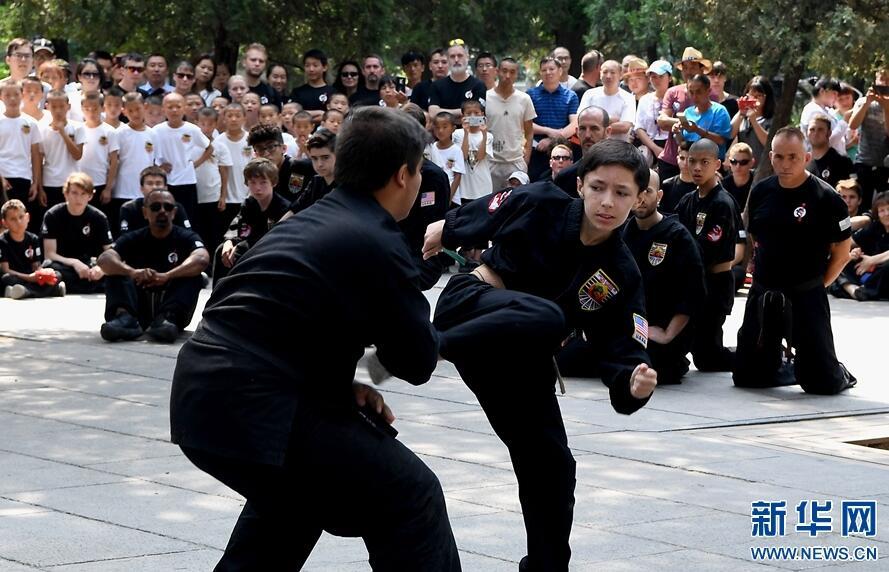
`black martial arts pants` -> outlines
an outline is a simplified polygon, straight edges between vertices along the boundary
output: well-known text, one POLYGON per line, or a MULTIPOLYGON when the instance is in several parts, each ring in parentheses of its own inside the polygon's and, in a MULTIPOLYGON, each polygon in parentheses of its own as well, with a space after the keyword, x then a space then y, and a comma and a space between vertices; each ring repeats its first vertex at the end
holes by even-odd
POLYGON ((362 537, 368 550, 371 569, 380 572, 427 571, 432 572, 457 572, 461 570, 457 548, 449 523, 443 492, 436 476, 417 456, 397 440, 361 420, 356 413, 332 416, 301 401, 295 419, 284 466, 266 465, 223 457, 193 448, 182 447, 183 452, 197 466, 246 498, 246 503, 215 572, 294 571, 301 569, 323 531, 339 536, 362 537))
POLYGON ((123 276, 105 276, 106 305, 105 310, 105 321, 111 321, 117 314, 117 310, 122 308, 137 319, 143 329, 147 328, 157 315, 164 316, 182 331, 192 319, 203 284, 201 276, 174 279, 169 281, 163 288, 144 288, 136 285, 131 278, 123 276))
POLYGON ((733 377, 735 386, 761 388, 788 384, 782 377, 780 340, 784 328, 796 351, 792 375, 806 393, 829 395, 840 393, 854 379, 837 360, 830 321, 830 310, 826 292, 820 284, 800 291, 787 291, 768 290, 755 283, 748 297, 743 323, 738 334, 738 343, 733 377), (774 301, 763 306, 763 299, 768 293, 774 301))
POLYGON ((181 214, 187 218, 191 218, 197 211, 197 188, 196 184, 187 184, 185 185, 167 185, 168 190, 173 194, 175 200, 184 208, 186 212, 181 214))
POLYGON ((495 432, 508 448, 517 479, 527 537, 528 571, 566 571, 570 557, 569 537, 573 518, 575 479, 575 462, 567 443, 567 437, 555 393, 555 371, 552 357, 565 333, 564 317, 558 306, 551 302, 528 294, 495 288, 469 274, 460 274, 451 278, 436 304, 434 323, 441 335, 440 354, 455 365, 468 387, 475 393, 495 432))
POLYGON ((731 271, 715 273, 707 273, 705 279, 707 291, 703 306, 696 318, 691 350, 696 368, 701 371, 731 371, 733 360, 733 353, 723 345, 723 326, 727 317, 731 313, 734 301, 734 277, 731 271))
POLYGON ((30 218, 27 230, 40 236, 41 232, 42 222, 46 208, 41 205, 36 196, 33 200, 29 200, 28 196, 30 192, 31 180, 20 178, 7 178, 6 180, 11 186, 10 190, 4 194, 10 199, 18 199, 24 203, 29 214, 30 218))

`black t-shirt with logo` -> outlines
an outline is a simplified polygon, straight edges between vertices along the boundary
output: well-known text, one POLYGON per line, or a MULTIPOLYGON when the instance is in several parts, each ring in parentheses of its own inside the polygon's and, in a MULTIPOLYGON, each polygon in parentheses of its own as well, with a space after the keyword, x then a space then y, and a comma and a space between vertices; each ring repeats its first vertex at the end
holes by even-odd
POLYGON ((428 110, 430 93, 431 92, 432 80, 428 79, 420 82, 412 89, 410 97, 410 102, 420 106, 424 111, 428 110))
POLYGON ((112 247, 126 264, 136 269, 151 268, 159 272, 166 272, 180 265, 194 251, 205 246, 196 232, 174 225, 170 233, 164 238, 155 238, 147 227, 124 234, 113 243, 112 247))
POLYGON ((326 85, 319 87, 313 87, 308 84, 304 84, 292 90, 289 97, 289 101, 299 103, 304 110, 310 111, 325 110, 327 101, 334 91, 331 85, 326 85))
POLYGON ((104 246, 111 244, 112 237, 106 216, 99 210, 91 205, 87 205, 85 211, 79 216, 72 215, 68 210, 66 203, 61 203, 49 209, 44 216, 41 235, 45 239, 55 239, 57 243, 56 253, 64 257, 77 259, 86 262, 93 257, 98 257, 104 246))
POLYGON ((823 276, 827 268, 831 245, 843 241, 851 236, 851 223, 847 208, 840 195, 819 178, 810 175, 799 187, 789 189, 781 187, 776 175, 758 182, 751 191, 748 209, 749 222, 748 229, 754 240, 754 279, 767 288, 780 288, 796 286, 823 276))
POLYGON ((849 157, 843 156, 831 147, 826 154, 819 159, 812 159, 807 165, 806 170, 825 181, 832 187, 836 188, 838 181, 849 179, 853 171, 853 165, 852 161, 849 157))
POLYGON ((42 243, 40 239, 36 234, 26 231, 22 241, 18 242, 13 239, 8 230, 0 235, 0 263, 4 262, 8 264, 10 270, 25 274, 29 274, 34 271, 33 264, 41 262, 43 258, 42 251, 42 243))
POLYGON ((486 87, 484 83, 474 76, 470 76, 465 80, 458 83, 449 76, 432 83, 429 100, 429 105, 435 105, 444 109, 459 109, 465 100, 476 100, 481 102, 484 108, 485 103, 486 87))
POLYGON ((307 185, 315 174, 315 172, 310 159, 295 159, 285 154, 282 164, 279 168, 278 181, 274 188, 276 193, 289 202, 293 201, 307 185))
POLYGON ((257 242, 275 225, 288 210, 289 203, 279 195, 273 193, 271 200, 265 211, 254 197, 248 196, 241 206, 238 214, 234 217, 224 238, 235 244, 245 242, 251 247, 257 242))
POLYGON ((380 104, 381 98, 379 89, 373 90, 367 89, 363 84, 358 86, 358 90, 349 97, 350 105, 354 107, 365 106, 371 105, 376 106, 380 104))
POLYGON ((711 266, 733 260, 735 253, 735 246, 739 236, 738 223, 740 219, 735 200, 718 184, 703 197, 697 191, 686 194, 680 200, 676 208, 679 221, 684 225, 698 244, 705 269, 711 266))
MULTIPOLYGON (((121 206, 119 220, 119 234, 141 229, 148 226, 148 222, 145 218, 142 210, 144 203, 144 198, 139 198, 128 201, 121 206)), ((191 229, 191 224, 184 207, 181 203, 176 202, 177 209, 176 214, 173 220, 173 224, 187 229, 191 229)))

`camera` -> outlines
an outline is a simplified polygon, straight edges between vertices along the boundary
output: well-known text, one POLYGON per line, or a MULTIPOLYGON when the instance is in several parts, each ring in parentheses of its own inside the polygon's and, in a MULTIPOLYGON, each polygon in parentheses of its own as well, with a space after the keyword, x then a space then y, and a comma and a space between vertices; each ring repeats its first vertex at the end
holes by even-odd
POLYGON ((467 116, 467 120, 468 126, 473 127, 480 127, 486 123, 486 118, 483 116, 467 116))

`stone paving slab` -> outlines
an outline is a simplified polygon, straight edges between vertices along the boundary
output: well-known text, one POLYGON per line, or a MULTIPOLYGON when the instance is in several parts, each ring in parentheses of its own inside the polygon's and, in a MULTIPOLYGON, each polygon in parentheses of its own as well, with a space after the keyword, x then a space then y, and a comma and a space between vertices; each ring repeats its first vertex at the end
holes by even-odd
MULTIPOLYGON (((683 385, 659 388, 648 406, 630 417, 612 411, 607 390, 598 380, 568 379, 568 394, 558 398, 578 465, 572 571, 673 570, 885 570, 889 553, 889 452, 846 444, 849 440, 889 437, 889 385, 878 361, 889 319, 885 304, 831 300, 838 354, 859 379, 859 387, 838 397, 807 396, 796 387, 756 391, 733 388, 728 374, 691 372, 683 385), (874 538, 842 538, 836 533, 814 539, 794 532, 774 542, 751 538, 750 502, 761 500, 788 500, 788 530, 796 524, 795 502, 808 499, 861 499, 877 500, 881 527, 874 538), (786 561, 753 562, 749 546, 877 546, 882 561, 853 563, 786 561)), ((209 570, 219 557, 244 501, 235 493, 193 467, 168 440, 168 391, 179 345, 164 346, 143 340, 127 344, 106 344, 98 336, 104 302, 101 296, 72 296, 64 299, 15 301, 0 299, 0 351, 5 358, 0 366, 0 570, 120 571, 209 570), (27 323, 27 328, 9 329, 15 323, 27 323)), ((452 365, 441 361, 430 383, 416 387, 394 380, 381 388, 396 414, 400 438, 440 477, 465 571, 514 571, 524 551, 524 533, 516 484, 507 453, 452 365)), ((363 541, 323 535, 304 570, 348 572, 370 570, 363 541)), ((731 345, 743 311, 742 298, 726 324, 726 342, 731 345)), ((439 288, 427 294, 434 304, 439 288)))

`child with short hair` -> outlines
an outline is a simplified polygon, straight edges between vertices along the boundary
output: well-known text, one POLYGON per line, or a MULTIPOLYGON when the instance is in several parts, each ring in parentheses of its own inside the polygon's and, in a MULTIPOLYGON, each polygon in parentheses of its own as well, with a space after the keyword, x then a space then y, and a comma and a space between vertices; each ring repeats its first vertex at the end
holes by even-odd
POLYGON ((38 77, 33 75, 25 77, 21 82, 23 90, 21 111, 39 122, 44 118, 46 114, 43 109, 44 90, 43 85, 38 77))
POLYGON ((231 103, 224 111, 226 118, 227 130, 213 141, 226 148, 231 162, 231 170, 232 176, 228 177, 227 186, 218 199, 218 209, 222 213, 221 223, 227 227, 248 195, 248 189, 244 178, 236 175, 238 173, 243 173, 246 166, 253 157, 253 150, 248 141, 248 133, 244 128, 246 116, 244 108, 241 104, 231 103))
POLYGON ((335 109, 328 109, 323 113, 320 125, 320 127, 328 130, 335 134, 337 134, 341 125, 345 119, 343 114, 339 111, 335 109))
POLYGON ((687 194, 695 190, 697 186, 694 181, 688 169, 688 150, 691 144, 685 140, 678 144, 677 155, 677 165, 680 173, 661 182, 661 189, 663 192, 663 196, 658 206, 658 211, 664 214, 675 214, 677 206, 681 198, 687 194))
POLYGON ((43 219, 42 234, 45 258, 44 266, 59 272, 68 293, 94 293, 102 290, 103 273, 96 263, 96 258, 111 246, 112 238, 106 216, 98 209, 89 204, 94 192, 91 178, 85 173, 75 172, 68 177, 63 188, 65 203, 56 205, 47 211, 43 219))
POLYGON ((295 214, 307 208, 331 192, 335 186, 336 146, 336 135, 324 128, 320 128, 309 139, 306 145, 312 162, 312 166, 316 173, 291 203, 289 207, 290 213, 295 214))
POLYGON ((227 98, 219 96, 212 100, 211 106, 218 114, 216 130, 217 136, 226 130, 224 115, 223 111, 232 102, 227 98))
POLYGON ((292 125, 293 136, 296 140, 297 146, 297 150, 292 156, 296 159, 308 159, 308 154, 306 144, 308 138, 312 133, 314 129, 314 124, 310 113, 306 111, 299 111, 293 116, 292 125))
POLYGON ((84 125, 85 141, 82 156, 78 163, 79 170, 90 176, 95 192, 94 199, 94 205, 105 213, 112 221, 112 210, 110 205, 112 196, 112 189, 118 173, 119 145, 116 130, 111 126, 102 122, 101 113, 103 102, 102 94, 95 92, 88 92, 83 95, 81 107, 85 121, 84 125))
POLYGON ((393 77, 388 75, 384 75, 379 82, 380 105, 390 108, 396 109, 400 108, 397 86, 393 77))
POLYGON ((209 252, 214 252, 219 244, 226 229, 224 219, 221 215, 226 205, 219 200, 224 196, 231 175, 232 161, 228 148, 215 133, 215 128, 219 114, 213 109, 205 106, 198 114, 197 124, 205 136, 212 139, 212 153, 209 159, 196 169, 198 196, 198 204, 195 216, 195 230, 203 239, 209 252))
POLYGON ((163 106, 166 121, 153 128, 154 141, 156 149, 156 161, 168 172, 168 188, 177 200, 186 210, 186 217, 193 216, 197 208, 197 193, 195 169, 208 159, 212 151, 210 141, 196 125, 184 122, 184 97, 172 91, 164 97, 163 106), (195 154, 197 149, 203 152, 199 155, 195 154))
POLYGON ((86 139, 86 133, 82 125, 67 118, 70 107, 68 95, 64 92, 54 90, 49 93, 46 104, 49 112, 39 124, 41 135, 40 147, 44 159, 41 178, 48 208, 63 202, 62 188, 69 175, 78 170, 78 161, 83 157, 83 150, 86 139))
POLYGON ((332 94, 329 98, 327 104, 327 109, 333 109, 341 112, 344 116, 348 114, 350 107, 348 96, 342 93, 337 92, 332 94))
POLYGON ((123 110, 123 98, 125 94, 118 86, 113 86, 104 93, 103 112, 104 122, 115 129, 119 129, 123 124, 120 118, 123 110))
POLYGON ((119 166, 117 182, 112 192, 111 208, 116 215, 109 218, 114 238, 120 235, 122 223, 120 216, 121 207, 128 201, 141 198, 142 194, 139 183, 140 175, 144 169, 154 165, 155 156, 154 132, 145 125, 145 108, 142 94, 138 92, 130 92, 123 96, 123 111, 128 119, 128 123, 122 124, 117 131, 119 146, 119 166))
POLYGON ((454 145, 453 136, 455 130, 454 117, 448 112, 443 111, 436 114, 433 124, 433 130, 436 141, 427 145, 425 154, 427 158, 444 170, 448 176, 450 184, 450 199, 452 203, 460 204, 460 198, 458 191, 465 168, 463 154, 461 148, 454 145))
POLYGON ((281 111, 280 118, 282 133, 288 133, 289 135, 292 128, 292 119, 295 114, 303 110, 301 104, 294 102, 289 102, 284 104, 281 111))
POLYGON ((42 205, 46 203, 46 197, 41 187, 41 169, 39 145, 41 141, 40 131, 37 123, 33 118, 21 114, 20 105, 22 94, 21 85, 15 81, 8 81, 0 85, 0 100, 5 106, 4 114, 0 118, 0 171, 8 197, 21 200, 34 215, 29 224, 29 231, 34 232, 39 229, 40 215, 43 211, 42 205))
POLYGON ((159 96, 153 95, 145 98, 145 123, 149 128, 153 128, 158 125, 164 122, 163 99, 159 96))
POLYGON ((186 117, 186 121, 195 124, 197 124, 199 113, 205 106, 204 99, 197 93, 192 93, 185 94, 186 117))
POLYGON ((476 100, 466 100, 461 104, 462 118, 462 128, 455 131, 452 136, 453 143, 460 148, 463 156, 465 171, 460 180, 459 194, 461 198, 461 204, 490 195, 494 189, 491 177, 489 157, 493 155, 493 138, 488 136, 484 110, 480 102, 476 100))
MULTIPOLYGON (((266 104, 261 106, 259 113, 259 125, 277 127, 281 128, 281 116, 276 105, 272 104, 266 104)), ((298 148, 294 137, 282 129, 282 137, 285 147, 285 154, 292 156, 296 153, 298 148)))
POLYGON ((278 181, 278 167, 267 158, 257 158, 248 162, 242 172, 245 185, 249 190, 249 196, 244 200, 237 215, 232 221, 225 236, 225 241, 217 250, 213 272, 214 284, 220 279, 227 275, 229 270, 241 256, 271 229, 286 213, 289 205, 286 200, 273 190, 278 181))
POLYGON ((246 94, 242 97, 240 102, 244 109, 245 115, 245 123, 244 127, 248 130, 259 123, 259 109, 261 106, 260 98, 258 94, 251 92, 246 94))
POLYGON ((39 237, 35 234, 27 231, 30 216, 23 202, 16 199, 11 199, 3 204, 0 215, 7 230, 0 235, 0 270, 2 283, 5 287, 4 293, 6 298, 19 299, 29 297, 65 296, 65 286, 60 274, 50 269, 41 269, 42 247, 39 237))

